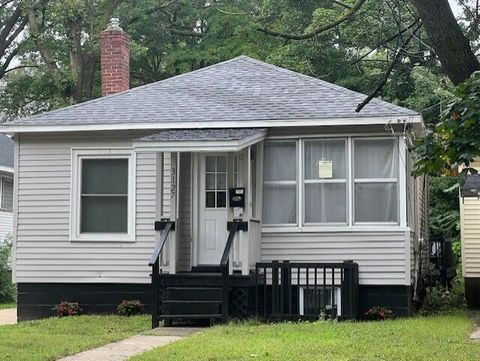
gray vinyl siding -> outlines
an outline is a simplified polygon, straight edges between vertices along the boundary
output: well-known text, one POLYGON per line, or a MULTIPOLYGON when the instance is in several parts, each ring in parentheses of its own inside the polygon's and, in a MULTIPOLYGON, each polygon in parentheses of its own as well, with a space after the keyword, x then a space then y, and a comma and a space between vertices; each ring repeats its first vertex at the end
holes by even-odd
POLYGON ((406 232, 390 232, 374 233, 353 232, 349 233, 262 233, 261 253, 262 261, 287 260, 294 262, 342 262, 346 260, 352 260, 359 263, 359 282, 363 285, 406 285, 408 281, 407 274, 410 270, 406 268, 406 232))
MULTIPOLYGON (((155 237, 153 226, 155 219, 156 172, 155 154, 137 154, 136 163, 136 242, 69 242, 71 153, 72 147, 131 147, 132 133, 120 135, 65 135, 54 138, 22 135, 18 147, 18 204, 16 254, 16 282, 90 282, 149 283, 149 274, 148 259, 153 248, 155 237)), ((169 171, 165 171, 165 193, 169 193, 169 171)), ((171 160, 167 154, 165 162, 168 168, 171 160)))

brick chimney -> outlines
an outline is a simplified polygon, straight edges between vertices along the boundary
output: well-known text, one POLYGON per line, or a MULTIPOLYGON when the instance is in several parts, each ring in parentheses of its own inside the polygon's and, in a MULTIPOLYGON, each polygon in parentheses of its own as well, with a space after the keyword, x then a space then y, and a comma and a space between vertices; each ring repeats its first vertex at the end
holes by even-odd
POLYGON ((130 85, 130 58, 129 37, 119 25, 119 18, 112 18, 109 27, 101 32, 100 38, 101 54, 101 80, 102 96, 113 94, 123 91, 128 90, 130 85))

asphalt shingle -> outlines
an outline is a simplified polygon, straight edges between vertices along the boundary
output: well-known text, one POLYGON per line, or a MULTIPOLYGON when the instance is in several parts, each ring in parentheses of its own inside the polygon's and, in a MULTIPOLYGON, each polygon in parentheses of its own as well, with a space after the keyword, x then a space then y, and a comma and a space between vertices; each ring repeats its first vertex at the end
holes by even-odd
POLYGON ((265 129, 250 129, 239 128, 235 129, 198 129, 176 130, 165 131, 163 132, 147 136, 137 139, 137 141, 147 141, 145 142, 154 141, 210 141, 219 140, 223 141, 234 140, 243 140, 260 133, 265 132, 265 129))
POLYGON ((416 112, 376 99, 372 100, 360 113, 355 113, 355 108, 366 96, 324 81, 278 67, 244 56, 185 74, 109 96, 53 111, 10 122, 9 125, 81 125, 179 122, 179 128, 187 128, 189 122, 215 122, 318 120, 321 125, 321 119, 379 117, 397 116, 401 117, 418 116, 416 112))

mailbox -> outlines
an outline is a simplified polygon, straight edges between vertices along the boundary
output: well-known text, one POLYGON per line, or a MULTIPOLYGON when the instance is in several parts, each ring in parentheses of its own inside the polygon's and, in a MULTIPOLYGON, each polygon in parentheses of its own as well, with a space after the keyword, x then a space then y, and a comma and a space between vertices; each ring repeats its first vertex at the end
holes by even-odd
POLYGON ((235 208, 244 208, 245 206, 245 188, 230 188, 229 191, 229 203, 230 207, 235 208))

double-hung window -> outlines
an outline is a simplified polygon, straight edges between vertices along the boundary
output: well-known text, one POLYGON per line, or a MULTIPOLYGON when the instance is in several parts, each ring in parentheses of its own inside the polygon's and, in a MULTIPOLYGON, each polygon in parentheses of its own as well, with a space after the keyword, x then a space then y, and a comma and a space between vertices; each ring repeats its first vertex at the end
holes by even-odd
POLYGON ((13 207, 13 179, 8 177, 1 177, 1 208, 8 211, 12 211, 13 207))
POLYGON ((395 139, 354 139, 353 155, 354 153, 354 183, 353 187, 354 195, 354 223, 398 223, 399 214, 398 189, 398 151, 395 139))
POLYGON ((133 169, 133 157, 129 150, 111 150, 107 151, 97 150, 74 151, 73 168, 72 217, 71 222, 72 240, 119 241, 134 240, 134 225, 133 196, 134 192, 133 169))
POLYGON ((267 225, 297 225, 297 195, 298 191, 297 170, 297 141, 273 141, 265 143, 264 154, 264 180, 263 203, 263 223, 267 225))
POLYGON ((329 140, 304 140, 304 224, 327 223, 334 223, 347 224, 347 163, 346 150, 347 148, 345 139, 329 140))

